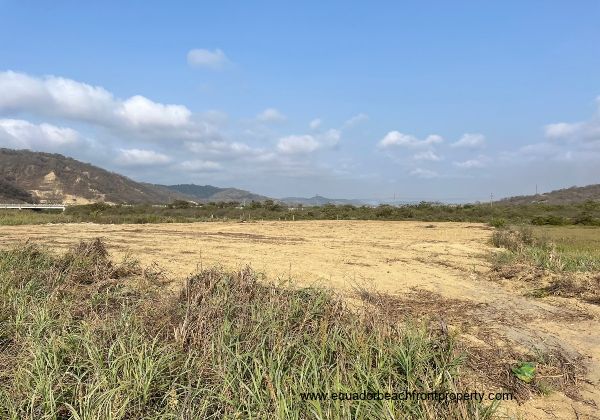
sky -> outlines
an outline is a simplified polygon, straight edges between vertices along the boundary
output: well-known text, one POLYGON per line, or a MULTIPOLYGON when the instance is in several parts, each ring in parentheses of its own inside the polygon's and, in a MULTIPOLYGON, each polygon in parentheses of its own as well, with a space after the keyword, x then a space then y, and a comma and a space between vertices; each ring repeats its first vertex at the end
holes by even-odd
POLYGON ((385 1, 355 2, 339 1, 167 2, 139 1, 101 2, 0 0, 0 147, 61 153, 149 183, 190 183, 237 187, 273 197, 323 195, 328 197, 385 200, 466 202, 533 193, 600 181, 600 1, 385 1))

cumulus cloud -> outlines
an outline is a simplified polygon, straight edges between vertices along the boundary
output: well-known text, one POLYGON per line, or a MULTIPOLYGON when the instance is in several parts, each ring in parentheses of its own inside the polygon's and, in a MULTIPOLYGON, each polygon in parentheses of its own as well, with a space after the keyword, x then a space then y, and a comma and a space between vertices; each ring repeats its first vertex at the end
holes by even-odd
POLYGON ((434 171, 426 169, 418 168, 416 168, 410 172, 410 175, 420 178, 425 179, 429 179, 433 178, 438 177, 438 173, 434 171))
POLYGON ((104 122, 108 119, 114 118, 112 114, 118 105, 112 94, 103 88, 86 84, 63 78, 51 76, 43 78, 32 77, 26 74, 9 71, 0 72, 0 110, 16 112, 28 112, 94 122, 104 122))
POLYGON ((593 116, 589 120, 570 123, 562 122, 549 124, 544 127, 545 136, 550 139, 559 139, 580 142, 600 142, 600 97, 596 98, 597 108, 593 116))
POLYGON ((267 108, 256 116, 256 120, 260 122, 269 123, 280 122, 284 121, 288 118, 275 108, 267 108))
POLYGON ((158 103, 138 94, 125 100, 118 99, 104 88, 59 77, 49 76, 39 78, 16 72, 0 72, 0 111, 32 114, 47 117, 56 117, 95 124, 115 131, 167 139, 174 139, 204 136, 210 130, 206 123, 193 121, 191 111, 184 106, 158 103))
POLYGON ((144 127, 148 128, 163 127, 179 127, 187 125, 190 121, 191 113, 185 106, 179 105, 166 105, 154 102, 140 95, 136 95, 122 102, 116 110, 116 114, 122 118, 126 123, 136 127, 144 127))
POLYGON ((478 148, 482 147, 485 143, 485 135, 478 133, 465 133, 459 140, 451 144, 452 147, 463 148, 478 148))
POLYGON ((379 148, 402 147, 414 148, 427 147, 444 142, 441 136, 434 134, 427 136, 425 139, 421 140, 412 135, 404 134, 397 131, 392 131, 387 133, 384 137, 378 144, 379 148))
POLYGON ((178 166, 183 170, 189 172, 212 172, 221 170, 222 168, 221 164, 217 162, 204 160, 187 160, 189 161, 184 161, 178 166))
POLYGON ((344 122, 343 127, 344 129, 351 128, 359 124, 368 120, 368 115, 363 113, 360 113, 353 116, 344 122))
POLYGON ((320 146, 319 142, 311 135, 291 135, 282 138, 278 141, 277 148, 278 151, 285 154, 304 154, 312 152, 318 149, 320 146))
POLYGON ((339 144, 342 134, 341 130, 335 129, 330 129, 322 133, 312 135, 308 134, 302 135, 291 135, 280 138, 277 144, 277 151, 285 155, 304 154, 313 152, 319 149, 334 148, 339 144))
POLYGON ((0 145, 13 148, 54 149, 63 146, 73 146, 82 140, 81 136, 77 131, 70 128, 62 127, 44 123, 40 124, 34 124, 24 120, 10 119, 0 119, 0 145))
POLYGON ((191 49, 187 55, 187 62, 191 67, 200 68, 205 68, 214 70, 222 68, 230 62, 223 51, 217 48, 213 51, 206 49, 191 49))
POLYGON ((313 130, 315 130, 321 127, 322 124, 322 120, 320 118, 316 118, 312 120, 311 120, 309 124, 309 128, 313 130))
POLYGON ((166 155, 152 150, 134 149, 120 149, 118 155, 115 160, 116 163, 122 166, 142 166, 163 165, 171 162, 172 159, 166 155))

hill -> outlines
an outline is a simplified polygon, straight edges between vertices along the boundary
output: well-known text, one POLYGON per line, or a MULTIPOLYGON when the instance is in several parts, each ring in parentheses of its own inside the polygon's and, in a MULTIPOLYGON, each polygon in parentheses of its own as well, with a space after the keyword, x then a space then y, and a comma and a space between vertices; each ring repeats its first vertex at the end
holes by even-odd
POLYGON ((32 203, 38 201, 27 191, 17 187, 11 183, 5 180, 0 179, 0 203, 32 203))
POLYGON ((587 201, 600 201, 600 184, 587 185, 589 186, 579 187, 575 186, 568 188, 556 190, 546 193, 534 195, 509 197, 498 201, 498 203, 503 204, 516 204, 514 205, 539 203, 552 204, 568 204, 581 203, 587 201))
POLYGON ((31 202, 77 204, 85 204, 97 202, 139 204, 140 203, 167 203, 177 200, 198 201, 202 202, 215 201, 262 201, 269 198, 250 192, 234 188, 223 188, 206 185, 184 184, 168 186, 137 182, 119 174, 58 154, 45 153, 26 150, 14 150, 1 148, 0 153, 0 202, 9 203, 31 202))
POLYGON ((0 187, 2 200, 6 202, 13 200, 20 202, 36 200, 43 203, 85 204, 102 201, 110 203, 166 203, 176 199, 189 199, 189 197, 177 193, 134 181, 126 177, 62 155, 22 150, 0 149, 0 187))
POLYGON ((269 199, 268 197, 252 193, 248 191, 234 188, 222 188, 209 185, 179 184, 178 185, 160 186, 169 190, 183 194, 193 198, 196 201, 206 202, 231 201, 263 201, 269 199))

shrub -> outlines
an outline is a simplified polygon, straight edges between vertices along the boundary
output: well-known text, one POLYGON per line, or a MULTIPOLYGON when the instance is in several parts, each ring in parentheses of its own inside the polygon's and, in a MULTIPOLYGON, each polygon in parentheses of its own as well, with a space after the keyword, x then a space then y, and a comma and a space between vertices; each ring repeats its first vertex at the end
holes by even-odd
POLYGON ((553 215, 549 215, 547 216, 537 216, 532 219, 531 222, 534 225, 554 225, 559 226, 568 224, 569 221, 564 217, 553 215))
POLYGON ((491 222, 490 220, 490 225, 496 228, 502 228, 506 226, 507 224, 506 220, 503 218, 492 218, 491 222))
POLYGON ((191 202, 184 200, 176 200, 169 204, 168 208, 175 209, 186 209, 190 208, 194 206, 191 202))

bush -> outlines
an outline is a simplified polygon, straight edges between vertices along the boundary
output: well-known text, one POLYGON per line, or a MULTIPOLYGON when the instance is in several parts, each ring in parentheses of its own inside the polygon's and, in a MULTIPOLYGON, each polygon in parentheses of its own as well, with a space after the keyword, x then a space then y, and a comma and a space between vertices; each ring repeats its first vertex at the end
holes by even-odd
POLYGON ((575 224, 579 225, 596 226, 600 226, 600 218, 593 217, 591 214, 587 213, 583 213, 575 218, 574 223, 575 224))
POLYGON ((190 208, 194 206, 194 204, 188 201, 182 200, 176 200, 172 202, 174 203, 169 204, 168 208, 175 209, 186 209, 190 208))
POLYGON ((569 223, 568 219, 564 217, 553 215, 546 216, 536 216, 531 220, 531 224, 536 225, 553 225, 558 226, 565 225, 569 223))
POLYGON ((491 222, 490 220, 490 225, 493 227, 498 228, 502 228, 506 226, 507 224, 506 220, 503 218, 492 218, 491 222))

